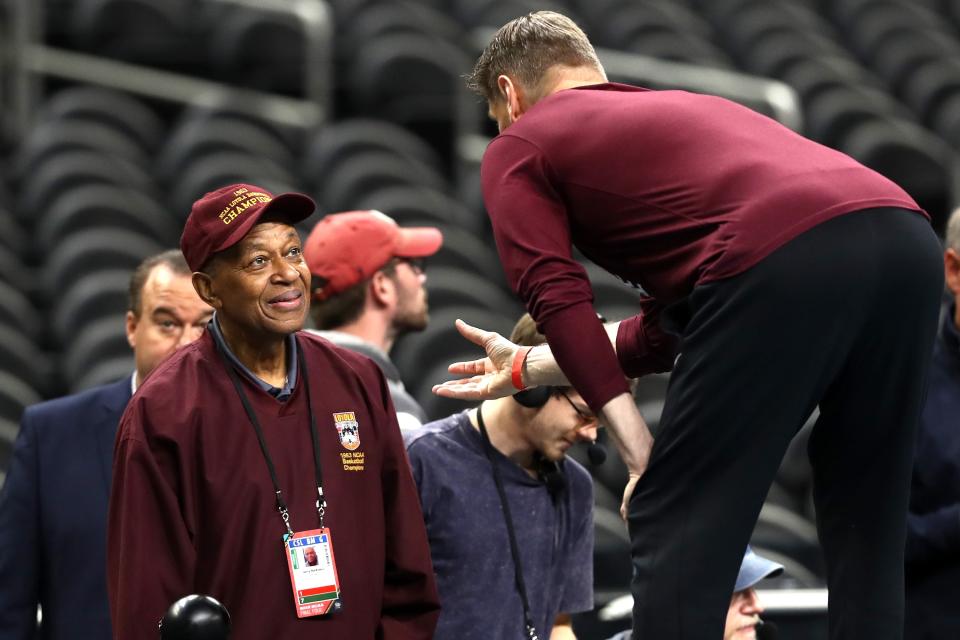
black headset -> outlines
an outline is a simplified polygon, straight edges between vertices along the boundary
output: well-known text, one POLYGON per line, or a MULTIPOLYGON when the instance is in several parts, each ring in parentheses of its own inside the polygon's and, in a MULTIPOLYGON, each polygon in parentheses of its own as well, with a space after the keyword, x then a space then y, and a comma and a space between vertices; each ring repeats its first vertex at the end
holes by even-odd
POLYGON ((555 393, 559 393, 558 387, 550 386, 538 386, 519 391, 513 395, 514 400, 526 408, 542 408, 547 402, 555 393))

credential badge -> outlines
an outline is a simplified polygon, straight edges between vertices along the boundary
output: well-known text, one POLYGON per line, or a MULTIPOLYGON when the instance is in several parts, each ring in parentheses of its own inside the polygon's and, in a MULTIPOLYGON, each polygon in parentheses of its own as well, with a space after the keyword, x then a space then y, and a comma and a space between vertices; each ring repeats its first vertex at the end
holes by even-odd
POLYGON ((341 443, 344 448, 351 451, 356 449, 360 446, 359 431, 359 425, 354 412, 338 412, 333 414, 334 421, 339 437, 341 443))

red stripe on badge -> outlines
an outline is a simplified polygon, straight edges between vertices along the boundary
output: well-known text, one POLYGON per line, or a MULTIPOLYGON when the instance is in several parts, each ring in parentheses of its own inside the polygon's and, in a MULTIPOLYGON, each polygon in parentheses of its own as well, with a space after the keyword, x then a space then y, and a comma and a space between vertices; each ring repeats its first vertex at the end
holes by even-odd
POLYGON ((331 593, 336 591, 336 585, 329 585, 331 586, 320 587, 311 589, 307 589, 298 591, 299 596, 303 597, 307 597, 327 593, 331 593))

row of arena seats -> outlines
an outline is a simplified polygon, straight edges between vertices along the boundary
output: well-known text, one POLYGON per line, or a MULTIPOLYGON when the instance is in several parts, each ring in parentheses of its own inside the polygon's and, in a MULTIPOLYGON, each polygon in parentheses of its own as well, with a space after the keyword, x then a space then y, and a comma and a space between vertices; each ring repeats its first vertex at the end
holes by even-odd
MULTIPOLYGON (((800 93, 809 136, 851 155, 903 185, 941 224, 957 186, 953 156, 960 140, 960 52, 955 3, 948 0, 718 0, 573 0, 544 3, 530 0, 424 0, 414 1, 334 0, 329 3, 336 35, 331 42, 336 73, 326 91, 335 98, 337 112, 388 120, 415 131, 433 147, 445 167, 451 164, 458 87, 476 52, 469 44, 472 30, 493 27, 535 8, 555 8, 579 19, 598 46, 717 68, 735 68, 785 81, 800 93)), ((301 96, 305 93, 305 61, 311 56, 302 27, 290 14, 228 0, 55 0, 47 16, 53 41, 77 49, 222 80, 237 85, 301 96)), ((281 152, 264 140, 264 148, 281 152)))
POLYGON ((782 80, 798 92, 803 107, 807 136, 844 152, 886 175, 909 191, 933 215, 936 227, 941 230, 954 195, 956 149, 960 140, 951 137, 948 126, 940 127, 932 113, 960 79, 951 80, 948 73, 933 72, 945 63, 937 60, 931 48, 919 44, 926 39, 938 43, 941 58, 960 52, 960 41, 954 28, 930 7, 894 0, 879 2, 863 0, 816 4, 782 0, 709 2, 705 0, 698 3, 727 49, 742 68, 754 73, 782 80), (889 56, 891 41, 902 41, 927 55, 889 56), (921 30, 918 23, 924 23, 930 34, 921 30))

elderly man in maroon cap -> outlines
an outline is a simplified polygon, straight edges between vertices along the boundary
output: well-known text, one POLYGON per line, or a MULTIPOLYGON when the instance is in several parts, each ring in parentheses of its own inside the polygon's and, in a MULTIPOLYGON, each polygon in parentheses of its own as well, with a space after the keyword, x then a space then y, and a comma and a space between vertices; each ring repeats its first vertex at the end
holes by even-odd
POLYGON ((308 314, 311 275, 302 257, 300 237, 292 225, 308 217, 316 206, 307 196, 291 193, 275 196, 254 185, 235 184, 209 193, 194 204, 181 238, 181 248, 193 273, 194 288, 216 312, 204 336, 159 367, 132 399, 122 419, 116 442, 109 520, 108 585, 115 638, 155 638, 157 621, 172 602, 190 593, 205 593, 222 601, 232 615, 232 640, 278 638, 431 639, 439 607, 423 522, 386 382, 373 361, 300 331, 308 314), (318 552, 316 566, 301 560, 307 546, 318 552))

